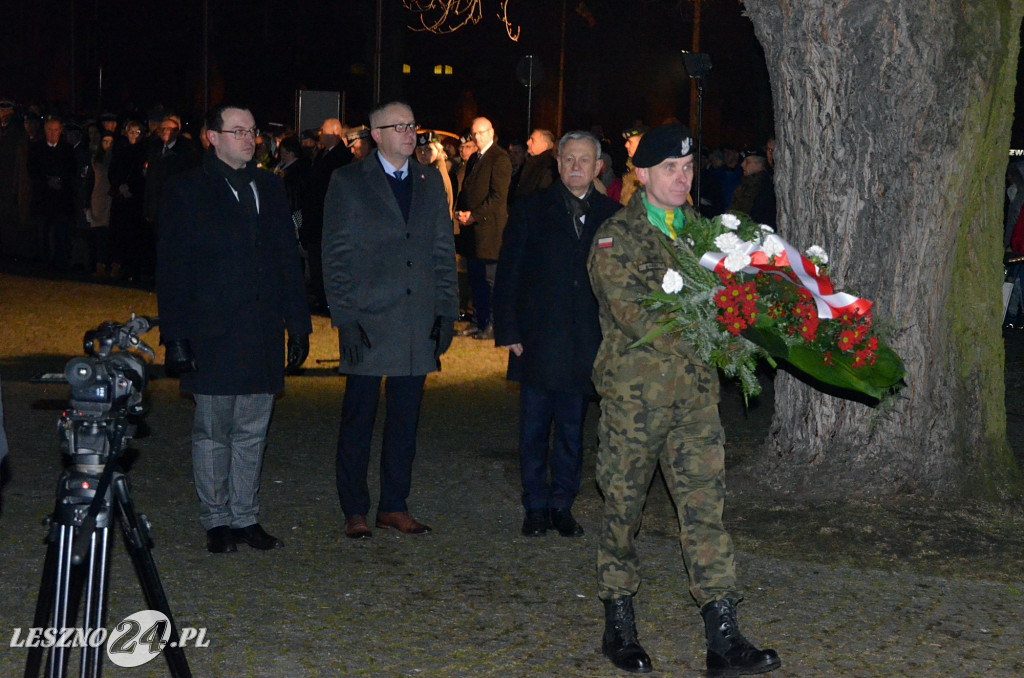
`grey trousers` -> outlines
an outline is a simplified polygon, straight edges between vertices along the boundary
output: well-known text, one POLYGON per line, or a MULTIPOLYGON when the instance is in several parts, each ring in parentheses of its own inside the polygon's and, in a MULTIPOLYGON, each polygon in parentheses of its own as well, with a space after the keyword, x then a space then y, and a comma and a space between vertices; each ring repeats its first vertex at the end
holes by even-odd
POLYGON ((274 394, 251 394, 230 396, 194 394, 196 405, 192 430, 192 448, 194 479, 197 493, 201 502, 200 521, 205 530, 225 525, 235 528, 243 528, 258 522, 259 505, 258 498, 262 460, 266 444, 266 437, 275 398, 274 394))

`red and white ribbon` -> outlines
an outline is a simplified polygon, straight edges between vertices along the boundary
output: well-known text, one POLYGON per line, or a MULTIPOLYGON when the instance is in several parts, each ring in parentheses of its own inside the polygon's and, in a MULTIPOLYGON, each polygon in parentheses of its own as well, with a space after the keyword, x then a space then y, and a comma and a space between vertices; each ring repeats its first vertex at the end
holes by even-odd
POLYGON ((750 259, 750 263, 739 271, 749 274, 771 273, 803 287, 811 294, 815 301, 819 318, 828 319, 839 317, 844 311, 851 309, 858 315, 866 314, 873 303, 843 292, 836 292, 829 277, 820 273, 816 265, 805 257, 794 247, 783 239, 774 234, 769 236, 782 246, 782 252, 772 259, 761 249, 762 244, 745 242, 730 253, 708 252, 700 258, 700 266, 720 274, 726 271, 725 260, 729 254, 738 253, 746 254, 750 259))

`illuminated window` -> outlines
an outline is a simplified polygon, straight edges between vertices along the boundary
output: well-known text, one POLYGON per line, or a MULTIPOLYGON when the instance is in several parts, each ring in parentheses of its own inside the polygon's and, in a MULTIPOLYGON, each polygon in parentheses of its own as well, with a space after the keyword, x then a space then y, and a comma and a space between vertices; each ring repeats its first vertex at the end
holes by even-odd
POLYGON ((442 64, 438 64, 434 66, 433 71, 435 75, 445 75, 449 76, 453 74, 453 69, 451 65, 442 64))
POLYGON ((408 64, 403 64, 402 69, 403 74, 407 75, 411 73, 411 66, 408 64))
POLYGON ((441 75, 443 70, 443 66, 439 64, 435 65, 433 71, 435 75, 441 75))
POLYGON ((445 65, 444 70, 444 74, 447 75, 452 75, 453 71, 452 66, 448 65, 445 65))

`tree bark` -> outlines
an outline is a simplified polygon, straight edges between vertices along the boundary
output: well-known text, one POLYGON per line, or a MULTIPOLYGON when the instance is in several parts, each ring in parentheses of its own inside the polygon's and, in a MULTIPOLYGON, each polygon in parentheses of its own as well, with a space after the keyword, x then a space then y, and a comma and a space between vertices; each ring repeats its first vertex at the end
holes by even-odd
POLYGON ((906 363, 906 386, 895 399, 878 408, 822 394, 781 370, 777 375, 775 413, 760 469, 771 490, 808 499, 875 497, 905 493, 1000 498, 1020 492, 1022 476, 1006 440, 1001 315, 1003 187, 1013 110, 1015 78, 1024 2, 1009 0, 743 0, 765 52, 776 106, 776 175, 780 234, 802 249, 817 243, 829 251, 836 286, 874 301, 875 324, 889 323, 891 343, 906 363))

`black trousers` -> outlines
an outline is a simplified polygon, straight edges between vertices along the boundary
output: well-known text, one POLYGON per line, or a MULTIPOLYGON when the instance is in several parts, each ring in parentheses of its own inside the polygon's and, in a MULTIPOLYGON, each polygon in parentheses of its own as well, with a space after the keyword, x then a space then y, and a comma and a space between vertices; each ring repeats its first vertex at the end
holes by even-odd
POLYGON ((370 502, 367 475, 373 429, 378 406, 381 381, 385 380, 384 388, 386 408, 380 466, 380 495, 377 512, 407 511, 406 501, 410 491, 412 466, 416 450, 416 434, 425 375, 394 377, 347 375, 343 402, 336 461, 336 480, 341 508, 346 516, 369 514, 370 502))

